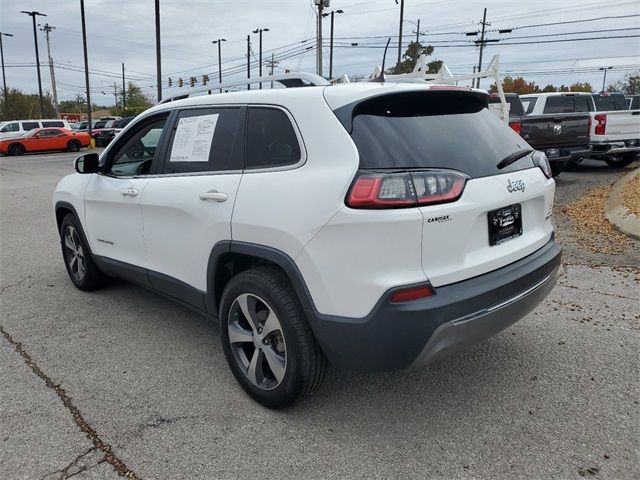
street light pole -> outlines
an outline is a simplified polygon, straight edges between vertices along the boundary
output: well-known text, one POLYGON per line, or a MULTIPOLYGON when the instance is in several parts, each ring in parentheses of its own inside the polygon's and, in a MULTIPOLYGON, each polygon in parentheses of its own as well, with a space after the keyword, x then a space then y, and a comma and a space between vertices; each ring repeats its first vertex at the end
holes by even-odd
MULTIPOLYGON (((251 52, 250 39, 250 35, 247 35, 247 79, 250 79, 250 56, 251 52)), ((251 85, 249 82, 247 85, 247 89, 249 90, 251 89, 251 85)))
POLYGON ((36 61, 37 75, 38 81, 39 95, 40 111, 41 119, 44 115, 44 103, 43 98, 41 76, 40 69, 39 56, 37 36, 36 21, 36 16, 46 16, 46 14, 43 14, 37 11, 22 11, 20 12, 28 15, 32 17, 34 40, 35 45, 36 61))
MULTIPOLYGON (((265 32, 269 31, 269 28, 261 28, 251 31, 255 34, 259 34, 259 76, 262 77, 262 68, 263 64, 262 59, 262 35, 263 31, 265 32)), ((259 89, 262 89, 262 82, 260 82, 259 87, 259 89)))
MULTIPOLYGON (((329 75, 329 79, 333 78, 333 59, 334 37, 334 19, 335 13, 340 14, 344 13, 344 11, 340 9, 336 10, 332 10, 330 13, 331 20, 330 29, 330 52, 329 75)), ((322 15, 324 17, 330 15, 326 13, 322 15)))
MULTIPOLYGON (((219 75, 218 75, 220 85, 222 82, 221 61, 221 43, 226 41, 226 39, 222 38, 212 41, 213 44, 217 44, 218 50, 218 65, 219 75)), ((221 87, 220 89, 220 93, 224 92, 223 91, 221 87)))
POLYGON ((85 80, 86 92, 88 129, 88 133, 91 138, 92 135, 92 110, 90 93, 90 89, 88 59, 87 45, 86 32, 85 11, 84 6, 84 0, 80 0, 81 14, 82 33, 83 43, 84 63, 85 69, 85 80))
POLYGON ((6 118, 8 121, 9 117, 9 108, 8 91, 6 81, 4 59, 2 39, 2 36, 13 37, 12 34, 0 32, 0 56, 2 67, 3 84, 4 92, 4 103, 6 118))
POLYGON ((123 113, 126 113, 126 93, 125 74, 125 65, 123 61, 122 63, 122 109, 123 113))
MULTIPOLYGON (((404 5, 404 0, 400 0, 400 8, 399 31, 398 53, 397 58, 397 68, 399 69, 401 63, 402 51, 402 45, 403 27, 404 5)), ((395 0, 397 5, 398 1, 399 0, 395 0)))
POLYGON ((613 68, 613 66, 609 66, 607 67, 600 67, 599 70, 604 71, 603 82, 602 88, 602 92, 605 92, 605 87, 606 81, 607 71, 613 68))
POLYGON ((161 54, 160 31, 160 11, 159 0, 155 0, 155 13, 156 55, 157 79, 157 99, 159 103, 162 98, 162 87, 161 64, 161 54))

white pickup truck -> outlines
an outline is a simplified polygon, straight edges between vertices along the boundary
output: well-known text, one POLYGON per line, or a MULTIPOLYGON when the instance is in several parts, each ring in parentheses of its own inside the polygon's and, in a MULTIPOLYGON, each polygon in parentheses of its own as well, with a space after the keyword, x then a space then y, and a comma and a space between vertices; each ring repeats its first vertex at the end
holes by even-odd
POLYGON ((526 115, 556 114, 561 113, 589 112, 591 117, 590 134, 590 144, 592 148, 592 152, 589 158, 603 160, 611 166, 622 167, 629 165, 637 158, 640 151, 640 110, 628 110, 624 95, 620 94, 594 94, 579 92, 552 92, 546 93, 525 95, 521 96, 526 115))

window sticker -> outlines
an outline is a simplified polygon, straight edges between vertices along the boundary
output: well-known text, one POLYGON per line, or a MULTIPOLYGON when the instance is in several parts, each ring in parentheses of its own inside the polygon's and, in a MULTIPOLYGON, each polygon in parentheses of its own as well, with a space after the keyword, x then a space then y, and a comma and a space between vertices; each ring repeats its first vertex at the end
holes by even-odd
POLYGON ((199 116, 183 118, 180 119, 175 134, 169 162, 208 162, 212 141, 219 115, 220 114, 212 114, 199 116))

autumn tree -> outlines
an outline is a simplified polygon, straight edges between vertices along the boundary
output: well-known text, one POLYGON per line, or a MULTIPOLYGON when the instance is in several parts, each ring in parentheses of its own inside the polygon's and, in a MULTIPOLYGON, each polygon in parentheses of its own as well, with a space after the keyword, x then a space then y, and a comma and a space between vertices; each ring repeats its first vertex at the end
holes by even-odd
POLYGON ((620 80, 609 85, 607 89, 608 92, 621 92, 627 95, 640 95, 640 71, 635 73, 630 73, 626 75, 623 80, 620 80))
POLYGON ((589 82, 576 82, 569 86, 569 91, 574 92, 585 92, 589 93, 593 92, 593 88, 589 82))
MULTIPOLYGON (((502 83, 503 85, 503 89, 505 93, 516 93, 520 95, 528 94, 533 93, 538 93, 542 90, 533 82, 528 82, 522 77, 513 78, 509 76, 505 76, 502 83)), ((497 92, 497 87, 495 83, 490 86, 490 92, 497 92)))
MULTIPOLYGON (((434 50, 434 46, 423 46, 420 42, 412 41, 409 44, 405 52, 402 57, 403 59, 400 64, 395 66, 386 72, 390 74, 400 74, 411 73, 415 67, 418 58, 422 55, 431 56, 434 50)), ((440 60, 435 60, 428 63, 427 73, 437 73, 440 69, 443 62, 440 60)))

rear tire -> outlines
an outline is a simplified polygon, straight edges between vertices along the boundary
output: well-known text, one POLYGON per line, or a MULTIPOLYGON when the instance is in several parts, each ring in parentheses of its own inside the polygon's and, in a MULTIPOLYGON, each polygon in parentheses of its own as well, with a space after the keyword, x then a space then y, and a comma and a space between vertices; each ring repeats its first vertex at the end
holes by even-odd
POLYGON ((296 294, 286 276, 275 267, 260 267, 242 272, 231 279, 223 293, 220 306, 220 317, 221 339, 226 359, 235 378, 246 393, 263 406, 274 409, 285 408, 310 395, 322 385, 327 369, 327 361, 315 339, 296 294))
POLYGON ((638 158, 636 152, 629 152, 619 156, 611 157, 606 157, 605 162, 610 166, 616 168, 622 168, 627 166, 631 164, 638 158))
POLYGON ((81 147, 81 143, 76 140, 72 140, 68 142, 67 147, 67 151, 70 152, 76 152, 80 151, 81 147))
POLYGON ((103 287, 108 281, 109 277, 100 271, 93 259, 90 251, 86 243, 79 223, 73 214, 67 214, 63 220, 60 229, 61 246, 65 265, 70 278, 74 285, 81 290, 90 291, 103 287))
POLYGON ((9 146, 8 151, 9 155, 17 156, 21 156, 25 153, 25 149, 23 145, 19 144, 13 144, 9 146))

